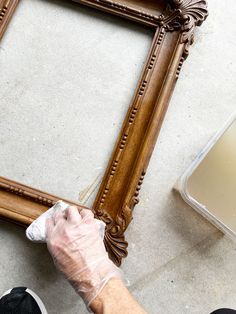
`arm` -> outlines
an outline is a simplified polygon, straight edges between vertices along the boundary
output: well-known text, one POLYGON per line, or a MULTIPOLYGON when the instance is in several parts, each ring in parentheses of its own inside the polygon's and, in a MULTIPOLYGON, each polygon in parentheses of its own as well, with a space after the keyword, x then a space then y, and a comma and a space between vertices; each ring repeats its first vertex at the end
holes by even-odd
POLYGON ((64 212, 57 213, 47 221, 47 245, 56 266, 64 275, 75 289, 77 293, 81 295, 88 308, 97 314, 103 313, 108 314, 113 313, 131 314, 133 313, 140 314, 145 313, 133 298, 125 287, 121 280, 121 272, 110 260, 105 249, 103 241, 99 235, 99 231, 95 221, 93 213, 89 210, 82 209, 79 213, 78 207, 72 206, 64 212))
POLYGON ((90 309, 96 314, 111 314, 109 313, 116 314, 144 314, 146 313, 132 296, 121 280, 117 279, 110 279, 98 296, 94 300, 91 304, 90 309))

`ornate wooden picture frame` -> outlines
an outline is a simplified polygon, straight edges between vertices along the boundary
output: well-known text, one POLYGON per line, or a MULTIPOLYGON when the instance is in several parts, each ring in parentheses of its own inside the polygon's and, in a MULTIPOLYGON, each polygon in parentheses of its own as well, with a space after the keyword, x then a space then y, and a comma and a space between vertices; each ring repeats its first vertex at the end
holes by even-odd
MULTIPOLYGON (((106 225, 105 244, 110 257, 119 266, 123 257, 127 256, 127 243, 124 237, 124 233, 132 218, 133 207, 138 203, 138 196, 154 146, 164 118, 172 92, 179 75, 181 67, 189 52, 189 47, 193 41, 195 27, 201 25, 208 15, 206 0, 78 0, 76 2, 138 22, 155 29, 155 33, 149 54, 131 104, 128 111, 101 184, 93 208, 96 217, 104 221, 106 225)), ((43 192, 5 178, 0 178, 0 216, 13 222, 27 225, 61 198, 43 192)), ((19 0, 0 0, 0 38, 1 38, 19 0)))

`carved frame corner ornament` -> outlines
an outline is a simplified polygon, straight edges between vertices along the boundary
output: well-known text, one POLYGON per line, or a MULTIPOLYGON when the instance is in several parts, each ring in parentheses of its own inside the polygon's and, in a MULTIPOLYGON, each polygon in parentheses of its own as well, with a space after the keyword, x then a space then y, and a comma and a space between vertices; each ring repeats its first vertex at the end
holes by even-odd
POLYGON ((167 30, 172 31, 180 29, 182 33, 180 43, 184 43, 186 45, 183 56, 185 60, 189 53, 189 48, 192 44, 194 40, 194 34, 196 26, 201 26, 208 16, 207 3, 205 0, 172 0, 175 6, 175 10, 169 10, 170 14, 169 15, 169 19, 171 16, 171 22, 167 21, 166 26, 167 30))
MULTIPOLYGON (((108 0, 75 0, 75 1, 146 25, 152 28, 156 29, 152 45, 134 96, 126 116, 97 195, 93 208, 95 216, 106 223, 106 229, 104 242, 110 258, 119 266, 123 258, 127 256, 127 248, 128 244, 125 240, 124 233, 132 218, 133 207, 139 202, 139 194, 153 149, 163 121, 173 89, 177 80, 183 63, 189 53, 189 47, 193 43, 195 27, 201 25, 208 15, 206 0, 172 0, 166 1, 166 6, 162 11, 155 14, 150 13, 144 1, 134 7, 129 0, 120 2, 108 0)), ((0 178, 0 216, 14 222, 28 225, 37 217, 60 198, 5 178, 0 178)), ((1 38, 19 0, 0 0, 0 38, 1 38)))

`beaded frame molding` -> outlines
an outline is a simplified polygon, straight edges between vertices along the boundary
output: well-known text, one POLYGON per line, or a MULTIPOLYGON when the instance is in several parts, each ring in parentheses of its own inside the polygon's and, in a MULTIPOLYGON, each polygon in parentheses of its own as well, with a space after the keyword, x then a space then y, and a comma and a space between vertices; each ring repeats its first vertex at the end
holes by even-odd
MULTIPOLYGON (((117 265, 121 264, 122 258, 126 257, 128 244, 125 240, 124 233, 132 218, 132 212, 134 207, 138 202, 139 193, 153 149, 163 121, 173 89, 177 80, 183 63, 189 53, 189 47, 193 43, 195 27, 201 25, 208 15, 206 0, 78 0, 79 3, 120 16, 145 25, 155 30, 153 41, 149 54, 131 104, 129 108, 109 162, 93 207, 94 215, 106 223, 105 245, 110 257, 117 265)), ((0 217, 19 224, 28 225, 37 217, 55 203, 60 198, 14 181, 0 177, 0 217)), ((0 0, 0 38, 2 37, 17 5, 19 0, 0 0)))

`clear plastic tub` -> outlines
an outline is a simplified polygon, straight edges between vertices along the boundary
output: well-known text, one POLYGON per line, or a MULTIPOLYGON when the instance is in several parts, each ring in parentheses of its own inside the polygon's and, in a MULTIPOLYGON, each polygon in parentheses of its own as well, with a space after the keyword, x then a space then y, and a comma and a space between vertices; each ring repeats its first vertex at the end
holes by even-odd
POLYGON ((213 137, 203 150, 199 153, 194 161, 178 181, 175 188, 179 191, 182 197, 189 205, 206 218, 218 228, 236 241, 236 114, 234 114, 221 130, 213 137))

